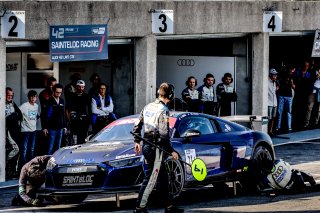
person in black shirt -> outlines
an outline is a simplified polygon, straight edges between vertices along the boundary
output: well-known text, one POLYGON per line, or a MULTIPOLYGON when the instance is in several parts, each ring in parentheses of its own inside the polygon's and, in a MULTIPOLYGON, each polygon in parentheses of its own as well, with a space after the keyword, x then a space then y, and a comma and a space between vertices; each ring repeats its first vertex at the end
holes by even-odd
POLYGON ((76 144, 80 144, 84 143, 85 139, 86 138, 89 126, 89 109, 91 105, 90 99, 88 94, 84 92, 85 86, 85 82, 82 80, 78 80, 76 84, 76 92, 72 94, 71 95, 66 107, 68 120, 70 121, 70 131, 72 135, 77 137, 73 137, 75 145, 76 144))
POLYGON ((66 133, 65 110, 65 104, 64 99, 60 98, 63 90, 63 86, 61 84, 57 84, 53 86, 53 96, 50 97, 48 101, 48 106, 45 112, 43 113, 45 114, 42 127, 44 136, 48 136, 49 138, 48 145, 49 145, 47 153, 50 155, 57 149, 61 147, 62 136, 66 133))
POLYGON ((277 133, 281 127, 281 122, 283 118, 282 114, 285 108, 286 109, 287 115, 287 124, 288 132, 292 132, 292 103, 295 86, 292 76, 292 73, 294 73, 295 69, 294 67, 290 67, 289 70, 282 75, 279 80, 279 88, 277 92, 278 96, 278 119, 276 131, 277 133))
POLYGON ((222 83, 219 83, 216 88, 218 102, 219 104, 219 108, 218 112, 219 116, 230 116, 231 114, 231 102, 236 102, 237 100, 237 95, 234 88, 233 88, 231 84, 233 81, 233 79, 231 73, 225 73, 222 79, 222 83))

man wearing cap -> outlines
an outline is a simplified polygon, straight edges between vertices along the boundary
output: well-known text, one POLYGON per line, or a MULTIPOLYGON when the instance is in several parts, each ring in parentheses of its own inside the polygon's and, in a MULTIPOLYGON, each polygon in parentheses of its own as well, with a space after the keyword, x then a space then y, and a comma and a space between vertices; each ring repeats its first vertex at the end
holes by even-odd
POLYGON ((89 126, 89 112, 91 104, 90 101, 89 96, 88 94, 84 92, 85 86, 85 82, 82 80, 78 80, 76 84, 76 91, 70 95, 70 99, 67 103, 66 109, 67 113, 68 120, 70 121, 70 131, 73 137, 73 143, 76 144, 80 144, 84 143, 85 138, 86 138, 89 126))
POLYGON ((277 71, 273 68, 272 67, 269 71, 268 88, 268 116, 269 120, 268 127, 268 134, 271 136, 273 136, 273 129, 274 121, 276 116, 277 110, 277 100, 276 91, 278 90, 279 86, 277 83, 277 71))

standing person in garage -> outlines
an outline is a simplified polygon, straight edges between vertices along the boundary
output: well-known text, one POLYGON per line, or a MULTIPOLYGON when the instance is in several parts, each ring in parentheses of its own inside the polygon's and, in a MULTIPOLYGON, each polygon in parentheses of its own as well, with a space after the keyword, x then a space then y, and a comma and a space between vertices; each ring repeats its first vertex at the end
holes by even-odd
POLYGON ((67 84, 64 88, 64 94, 66 105, 69 100, 71 95, 75 93, 76 91, 77 84, 78 80, 81 80, 81 75, 79 73, 75 73, 70 76, 70 83, 67 84))
POLYGON ((116 120, 116 116, 113 112, 114 107, 113 102, 111 97, 108 93, 107 95, 107 90, 108 88, 106 83, 100 83, 99 88, 99 92, 98 94, 93 96, 92 98, 91 105, 91 119, 93 132, 94 134, 98 132, 102 129, 108 124, 113 121, 116 120))
POLYGON ((293 115, 294 121, 294 127, 299 130, 305 130, 309 128, 309 124, 312 110, 314 102, 313 85, 314 85, 315 78, 310 71, 310 64, 308 60, 305 60, 305 61, 302 67, 296 70, 293 75, 295 84, 295 95, 293 101, 294 117, 293 115))
POLYGON ((42 127, 44 136, 48 136, 48 150, 47 152, 50 156, 53 152, 61 147, 61 143, 63 134, 65 134, 67 130, 66 128, 65 115, 65 104, 64 99, 60 98, 63 91, 63 87, 61 84, 57 84, 53 86, 53 95, 49 98, 48 102, 48 106, 45 112, 43 113, 45 114, 42 127))
POLYGON ((139 120, 135 125, 133 131, 136 135, 134 137, 135 147, 135 151, 137 155, 142 151, 145 159, 146 170, 144 179, 139 192, 135 211, 136 213, 141 212, 145 213, 148 212, 147 207, 149 196, 157 182, 158 174, 162 192, 165 197, 165 213, 175 212, 176 213, 185 211, 173 205, 172 197, 170 195, 168 186, 169 184, 168 176, 166 173, 166 168, 164 162, 165 156, 164 158, 165 153, 151 144, 154 143, 162 148, 172 155, 173 158, 177 160, 179 157, 177 152, 173 148, 169 138, 169 110, 167 105, 174 97, 174 89, 173 85, 166 83, 162 83, 159 88, 158 93, 158 98, 153 102, 144 107, 144 108, 140 114, 139 120), (140 137, 143 128, 144 138, 151 143, 143 143, 142 150, 140 144, 141 140, 140 137))
POLYGON ((276 117, 277 113, 277 95, 276 93, 279 88, 279 86, 277 82, 277 74, 278 72, 273 68, 272 67, 269 71, 268 86, 268 120, 269 118, 268 127, 268 133, 270 136, 274 136, 273 130, 274 128, 274 121, 276 117))
POLYGON ((283 116, 284 109, 286 112, 286 117, 287 131, 288 133, 292 132, 292 102, 294 94, 295 84, 292 75, 295 71, 295 67, 291 66, 288 67, 290 68, 280 75, 279 84, 279 88, 277 92, 278 94, 278 119, 276 131, 277 133, 281 128, 281 127, 283 116))
POLYGON ((230 73, 225 73, 222 79, 222 83, 219 83, 216 88, 218 104, 218 115, 221 116, 230 116, 231 114, 231 103, 237 101, 237 94, 231 84, 233 81, 232 74, 230 73))
POLYGON ((47 80, 46 84, 46 88, 40 92, 39 97, 39 99, 41 107, 41 112, 45 110, 43 109, 46 108, 47 103, 46 103, 52 95, 53 93, 52 88, 57 82, 56 78, 52 77, 49 77, 47 80))
POLYGON ((193 112, 199 112, 199 105, 200 107, 199 100, 199 94, 198 90, 196 90, 197 83, 197 79, 193 76, 189 76, 186 82, 186 86, 188 86, 183 90, 181 95, 182 95, 183 100, 187 103, 188 107, 188 111, 193 112))
POLYGON ((18 166, 19 152, 21 127, 20 126, 20 122, 22 118, 22 114, 20 109, 19 108, 13 100, 14 94, 13 89, 7 86, 6 91, 5 113, 6 123, 6 164, 7 168, 6 169, 6 174, 7 178, 13 178, 17 177, 18 173, 18 166))
POLYGON ((72 145, 76 144, 80 144, 84 143, 85 139, 86 138, 89 126, 89 109, 91 105, 90 99, 88 94, 84 92, 85 88, 85 82, 82 80, 78 80, 76 84, 76 89, 75 93, 71 94, 69 100, 70 101, 66 103, 66 110, 68 119, 70 122, 70 131, 73 137, 73 143, 72 145))
POLYGON ((38 104, 36 103, 37 97, 37 92, 34 90, 30 90, 27 95, 28 97, 28 101, 24 103, 19 107, 22 113, 23 117, 21 123, 22 142, 21 147, 20 164, 20 168, 27 162, 32 159, 34 158, 35 154, 36 132, 36 128, 38 117, 39 119, 38 104))
POLYGON ((88 93, 91 99, 94 95, 95 96, 99 94, 99 87, 101 83, 101 78, 97 73, 93 73, 90 78, 90 82, 92 83, 92 87, 90 88, 88 93))
POLYGON ((204 84, 198 88, 200 104, 200 112, 212 115, 217 115, 216 105, 218 105, 214 102, 215 100, 215 93, 213 85, 215 84, 215 80, 214 76, 210 73, 208 73, 204 79, 204 81, 203 79, 204 84))

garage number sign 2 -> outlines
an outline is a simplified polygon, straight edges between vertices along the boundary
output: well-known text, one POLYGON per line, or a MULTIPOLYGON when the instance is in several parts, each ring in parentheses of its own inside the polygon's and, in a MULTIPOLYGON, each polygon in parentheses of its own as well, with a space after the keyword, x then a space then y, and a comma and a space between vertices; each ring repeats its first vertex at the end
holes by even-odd
POLYGON ((282 11, 264 11, 263 18, 263 32, 275 33, 276 32, 282 32, 282 11))
POLYGON ((5 11, 4 15, 1 18, 1 37, 4 38, 25 38, 25 11, 5 11))
POLYGON ((173 10, 153 10, 152 13, 152 33, 159 34, 172 34, 174 33, 174 29, 173 24, 174 23, 173 16, 173 10))

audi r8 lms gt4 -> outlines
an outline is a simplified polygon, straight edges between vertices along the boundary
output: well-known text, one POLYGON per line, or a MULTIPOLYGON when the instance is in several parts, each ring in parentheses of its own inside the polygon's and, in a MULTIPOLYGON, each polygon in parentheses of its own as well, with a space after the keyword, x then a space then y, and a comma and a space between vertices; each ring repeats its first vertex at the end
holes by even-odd
MULTIPOLYGON (((205 186, 209 184, 216 184, 228 181, 238 180, 244 184, 249 184, 247 180, 242 178, 249 161, 261 162, 265 159, 275 160, 274 150, 270 137, 265 133, 253 130, 236 123, 217 117, 199 113, 183 112, 170 112, 169 124, 171 141, 175 150, 180 154, 181 161, 177 161, 168 156, 166 164, 170 182, 170 189, 173 196, 177 196, 184 189, 205 186), (207 172, 203 181, 196 180, 192 173, 190 165, 196 157, 204 162, 207 172)), ((144 176, 144 160, 143 155, 135 155, 132 131, 134 123, 138 120, 138 114, 117 119, 91 138, 84 144, 60 148, 54 153, 47 166, 45 187, 41 189, 41 194, 58 198, 63 195, 62 199, 66 202, 68 195, 72 202, 79 202, 85 199, 89 193, 104 193, 133 192, 138 190, 144 176)))

